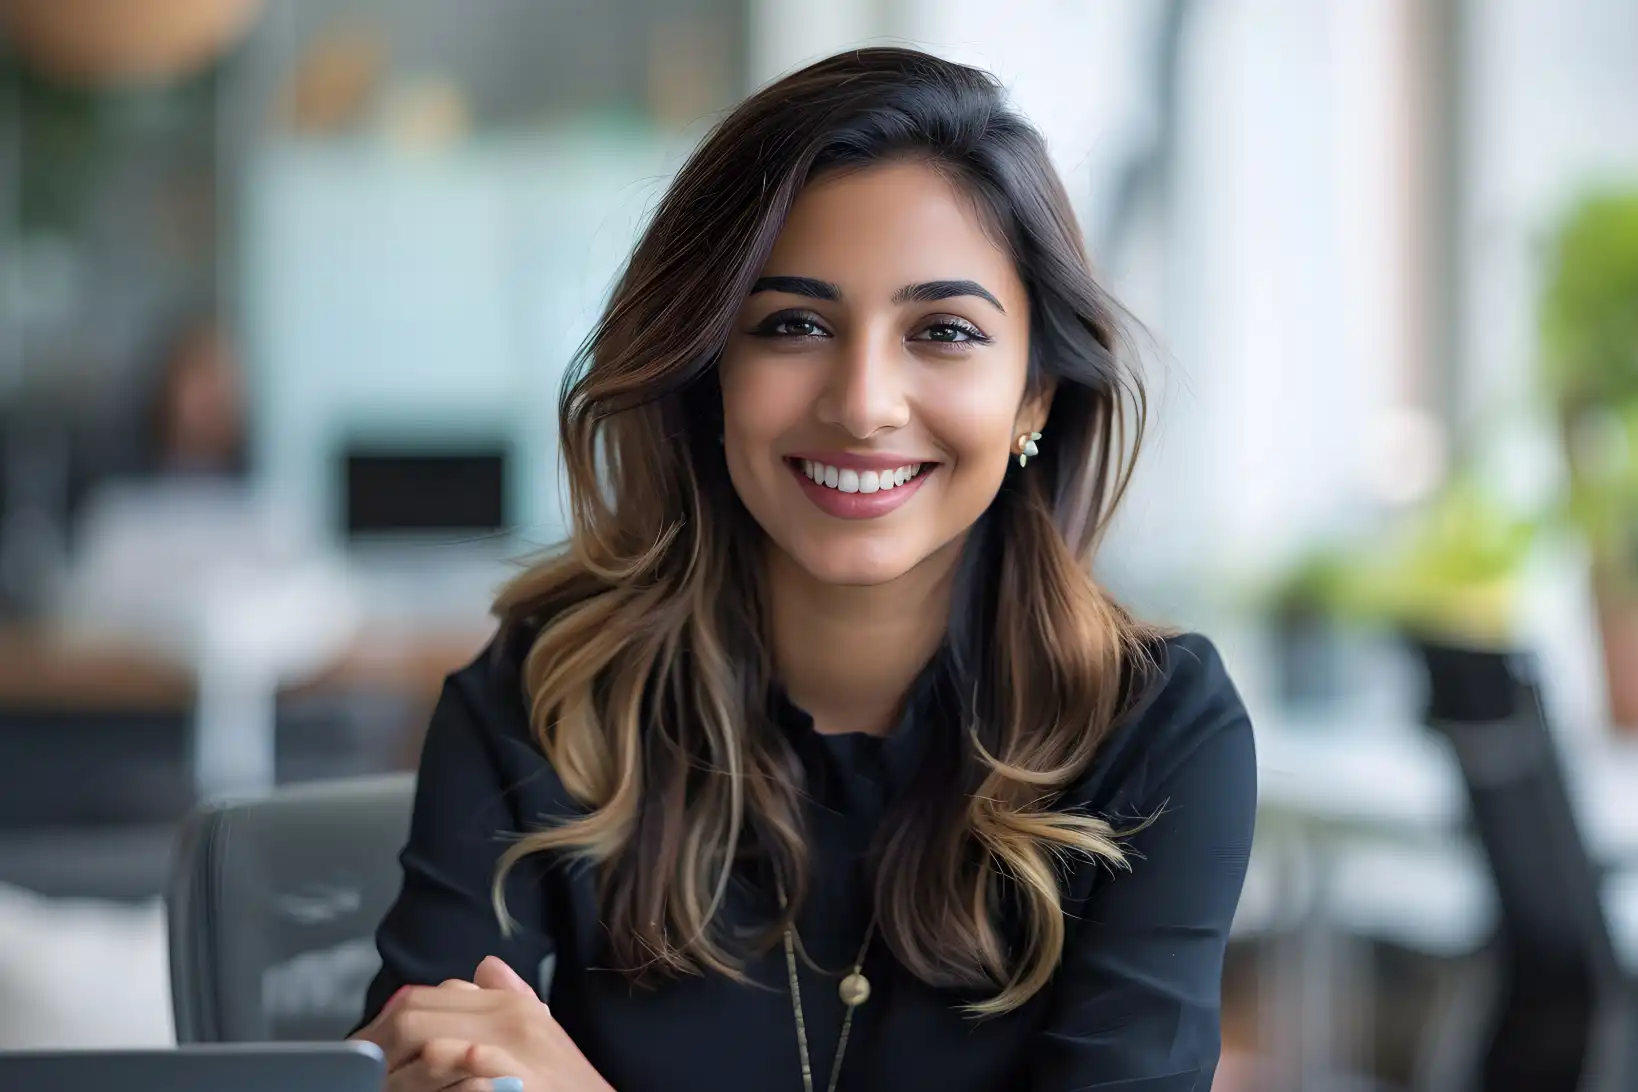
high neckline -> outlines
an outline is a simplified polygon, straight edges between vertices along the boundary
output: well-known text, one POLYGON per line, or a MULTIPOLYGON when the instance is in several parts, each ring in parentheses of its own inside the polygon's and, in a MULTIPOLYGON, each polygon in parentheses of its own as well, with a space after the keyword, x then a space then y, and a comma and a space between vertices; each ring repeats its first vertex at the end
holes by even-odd
POLYGON ((781 686, 773 694, 772 718, 793 744, 809 778, 808 791, 819 804, 848 814, 879 813, 911 784, 925 752, 926 742, 940 720, 938 694, 944 651, 942 647, 914 679, 898 721, 890 731, 882 735, 860 731, 828 733, 818 731, 810 714, 793 702, 781 686))

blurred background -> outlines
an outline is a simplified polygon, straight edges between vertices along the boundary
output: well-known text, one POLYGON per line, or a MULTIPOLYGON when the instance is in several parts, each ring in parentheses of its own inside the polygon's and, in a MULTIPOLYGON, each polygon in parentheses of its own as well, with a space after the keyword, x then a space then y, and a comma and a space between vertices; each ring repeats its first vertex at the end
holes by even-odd
POLYGON ((1226 978, 1223 1089, 1448 1088, 1511 1042, 1517 1063, 1638 1044, 1628 980, 1638 961, 1638 546, 1638 2, 1630 0, 498 0, 0 0, 0 1048, 173 1042, 162 900, 178 824, 198 800, 317 779, 409 769, 442 678, 485 642, 488 595, 519 556, 562 535, 554 394, 645 215, 704 129, 753 88, 807 61, 858 43, 907 42, 996 71, 1050 142, 1102 276, 1142 324, 1133 343, 1151 385, 1151 429, 1125 511, 1101 554, 1100 574, 1143 614, 1207 631, 1223 649, 1256 719, 1264 790, 1257 849, 1226 978))

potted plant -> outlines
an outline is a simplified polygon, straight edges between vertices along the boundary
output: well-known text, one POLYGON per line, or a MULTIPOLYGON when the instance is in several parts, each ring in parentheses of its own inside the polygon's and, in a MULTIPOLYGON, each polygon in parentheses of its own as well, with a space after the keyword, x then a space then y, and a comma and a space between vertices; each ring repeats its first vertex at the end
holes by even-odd
POLYGON ((1313 704, 1333 700, 1345 692, 1346 655, 1342 633, 1351 586, 1359 565, 1342 547, 1325 544, 1309 550, 1276 580, 1268 595, 1267 608, 1273 636, 1276 677, 1281 700, 1287 704, 1313 704))
POLYGON ((1430 501, 1403 514, 1382 532, 1344 546, 1322 546, 1302 556, 1275 585, 1268 605, 1275 637, 1280 696, 1288 702, 1301 703, 1332 699, 1346 689, 1351 657, 1367 638, 1393 637, 1417 646, 1432 642, 1475 648, 1509 648, 1517 641, 1521 585, 1541 520, 1511 511, 1470 472, 1454 475, 1430 501))
POLYGON ((1561 429, 1569 472, 1568 514, 1586 537, 1593 559, 1592 581, 1601 628, 1612 721, 1619 725, 1638 728, 1638 192, 1598 194, 1581 202, 1563 224, 1552 252, 1542 304, 1542 375, 1561 429))
POLYGON ((1509 511, 1470 474, 1456 475, 1427 506, 1417 512, 1361 582, 1360 598, 1364 608, 1414 641, 1431 640, 1481 648, 1510 648, 1518 638, 1521 582, 1539 530, 1538 520, 1509 511))

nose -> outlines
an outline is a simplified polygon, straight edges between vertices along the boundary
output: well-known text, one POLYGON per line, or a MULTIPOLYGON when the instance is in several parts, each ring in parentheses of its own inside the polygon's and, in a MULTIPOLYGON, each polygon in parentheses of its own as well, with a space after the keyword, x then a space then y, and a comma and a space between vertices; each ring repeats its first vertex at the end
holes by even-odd
POLYGON ((818 414, 824 423, 841 428, 857 439, 868 439, 885 430, 900 429, 908 423, 910 414, 903 360, 896 340, 886 335, 861 331, 852 337, 840 340, 818 407, 818 414))

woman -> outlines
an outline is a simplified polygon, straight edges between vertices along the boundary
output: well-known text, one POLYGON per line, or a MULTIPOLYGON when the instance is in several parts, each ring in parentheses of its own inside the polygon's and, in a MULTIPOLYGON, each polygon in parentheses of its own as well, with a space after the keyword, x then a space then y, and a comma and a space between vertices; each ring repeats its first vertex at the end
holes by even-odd
POLYGON ((753 96, 719 126, 681 171, 637 247, 564 399, 560 424, 575 510, 570 545, 501 595, 502 632, 486 655, 450 679, 426 741, 402 892, 378 933, 382 962, 360 1034, 385 1049, 393 1091, 521 1086, 532 1092, 926 1088, 1178 1091, 1208 1089, 1218 1053, 1221 962, 1249 851, 1256 795, 1252 731, 1213 648, 1199 636, 1164 637, 1129 618, 1088 576, 1089 553, 1129 472, 1127 428, 1142 402, 1117 356, 1112 302, 1094 285, 1069 204, 1037 134, 1004 106, 992 76, 909 50, 871 48, 822 61, 753 96))
POLYGON ((149 448, 145 460, 158 473, 170 475, 234 476, 242 472, 245 458, 241 375, 226 334, 213 319, 203 315, 190 318, 170 340, 156 377, 156 388, 149 415, 149 448))

